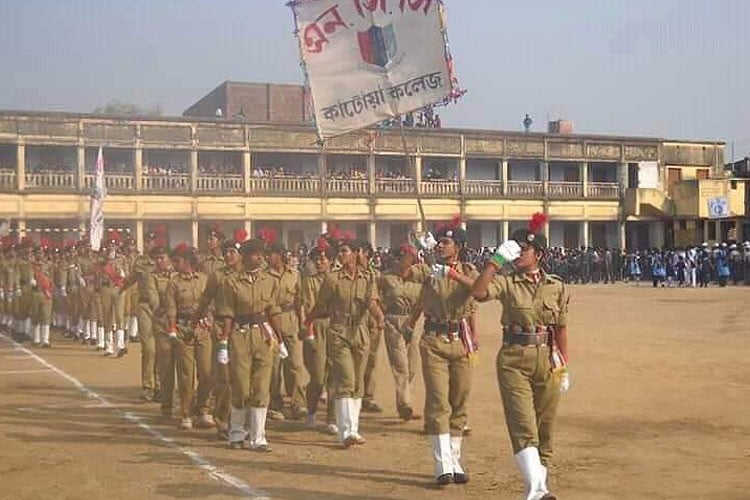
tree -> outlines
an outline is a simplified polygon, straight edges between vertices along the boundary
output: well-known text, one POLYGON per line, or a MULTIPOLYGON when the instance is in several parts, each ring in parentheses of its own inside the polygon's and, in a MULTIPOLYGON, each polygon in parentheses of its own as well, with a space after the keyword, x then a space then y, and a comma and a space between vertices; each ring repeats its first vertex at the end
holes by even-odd
POLYGON ((152 107, 147 109, 135 104, 122 102, 113 99, 104 106, 96 108, 92 114, 107 115, 134 116, 159 116, 163 115, 161 105, 157 104, 152 107))

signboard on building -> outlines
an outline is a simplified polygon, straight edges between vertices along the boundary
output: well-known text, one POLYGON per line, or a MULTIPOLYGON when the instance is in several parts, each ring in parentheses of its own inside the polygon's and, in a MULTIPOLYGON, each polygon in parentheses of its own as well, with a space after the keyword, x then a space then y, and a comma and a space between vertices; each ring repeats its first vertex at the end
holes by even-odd
POLYGON ((709 219, 717 219, 730 217, 729 203, 727 197, 715 197, 708 199, 708 215, 709 219))
POLYGON ((326 138, 344 134, 444 100, 450 96, 454 81, 444 35, 443 5, 441 0, 297 0, 290 3, 294 11, 300 49, 312 95, 319 137, 326 138))

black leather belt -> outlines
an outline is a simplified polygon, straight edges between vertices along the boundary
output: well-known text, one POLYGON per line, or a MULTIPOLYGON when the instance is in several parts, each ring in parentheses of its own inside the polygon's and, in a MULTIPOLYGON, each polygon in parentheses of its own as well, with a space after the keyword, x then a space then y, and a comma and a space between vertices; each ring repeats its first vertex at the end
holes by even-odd
POLYGON ((400 316, 409 315, 410 313, 407 309, 399 307, 393 307, 393 306, 386 309, 385 314, 395 316, 400 316))
POLYGON ((288 304, 290 305, 280 307, 282 313, 296 312, 296 308, 295 304, 288 304))
POLYGON ((515 333, 505 332, 503 336, 503 343, 511 345, 532 346, 545 346, 549 344, 549 333, 515 333))
POLYGON ((364 319, 367 315, 353 315, 348 313, 338 312, 337 311, 330 314, 331 324, 348 325, 359 325, 364 319))
POLYGON ((257 314, 241 315, 235 316, 234 320, 234 324, 241 328, 249 328, 253 326, 258 326, 267 321, 268 321, 266 314, 262 313, 257 314))
POLYGON ((452 321, 441 322, 433 320, 426 319, 424 325, 424 329, 425 333, 432 333, 436 334, 445 335, 458 332, 460 327, 460 322, 452 321))

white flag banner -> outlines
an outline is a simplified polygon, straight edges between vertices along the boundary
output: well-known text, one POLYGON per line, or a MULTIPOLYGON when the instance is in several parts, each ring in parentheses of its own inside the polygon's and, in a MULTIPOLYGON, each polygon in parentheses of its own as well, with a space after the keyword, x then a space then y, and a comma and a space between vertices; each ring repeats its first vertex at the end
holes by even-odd
POLYGON ((717 197, 713 198, 709 198, 707 201, 708 205, 708 215, 709 219, 713 219, 726 218, 731 216, 730 212, 728 199, 725 197, 717 197))
POLYGON ((444 34, 443 5, 441 0, 298 0, 290 4, 294 11, 300 49, 312 95, 318 132, 322 138, 338 136, 444 100, 452 93, 452 83, 444 34))
POLYGON ((90 202, 90 243, 92 250, 96 251, 100 250, 104 232, 104 222, 103 209, 104 199, 106 195, 104 179, 104 164, 102 148, 99 147, 95 169, 94 185, 91 193, 90 202))

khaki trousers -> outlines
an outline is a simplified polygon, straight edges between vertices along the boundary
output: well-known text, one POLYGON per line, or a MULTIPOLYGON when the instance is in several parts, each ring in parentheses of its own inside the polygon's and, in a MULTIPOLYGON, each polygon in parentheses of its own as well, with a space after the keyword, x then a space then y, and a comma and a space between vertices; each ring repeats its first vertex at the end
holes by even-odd
POLYGON ((194 336, 187 339, 181 338, 173 341, 176 354, 176 367, 181 404, 182 418, 194 415, 210 414, 211 378, 211 372, 213 356, 213 342, 209 331, 196 330, 194 336), (197 391, 196 388, 196 377, 197 379, 197 391))
POLYGON ((281 333, 289 354, 287 358, 283 360, 276 356, 273 364, 271 384, 271 408, 278 410, 283 409, 282 386, 282 377, 285 392, 290 398, 292 407, 305 408, 305 373, 301 341, 298 340, 299 324, 297 316, 292 312, 280 315, 281 333))
POLYGON ((336 423, 333 399, 333 392, 330 388, 330 363, 328 355, 328 318, 313 321, 313 328, 315 336, 314 340, 302 341, 304 364, 309 374, 310 380, 306 389, 306 399, 308 414, 316 413, 318 402, 324 389, 328 388, 326 423, 336 423))
POLYGON ((514 454, 527 447, 538 447, 543 465, 547 465, 552 457, 553 449, 552 437, 555 417, 560 397, 559 387, 560 381, 558 376, 552 374, 549 360, 550 348, 546 346, 535 346, 503 345, 496 359, 497 375, 506 421, 512 444, 514 454))
POLYGON ((230 336, 229 343, 231 389, 232 395, 232 406, 238 410, 249 406, 255 408, 268 407, 270 399, 270 384, 273 358, 278 356, 278 343, 274 340, 267 341, 258 326, 254 326, 249 329, 235 329, 230 336))
POLYGON ((172 410, 173 404, 175 386, 176 354, 175 341, 170 339, 163 330, 159 329, 155 335, 157 347, 156 352, 156 364, 161 384, 160 390, 161 398, 161 406, 162 414, 172 410))
POLYGON ((451 434, 453 436, 462 436, 467 417, 468 401, 472 380, 472 368, 471 361, 464 351, 463 343, 458 339, 448 341, 446 337, 425 331, 420 342, 420 350, 425 387, 424 428, 427 435, 451 434))
POLYGON ((330 384, 335 399, 348 398, 361 399, 364 394, 364 375, 370 344, 369 332, 364 322, 357 325, 330 324, 328 335, 328 353, 331 365, 330 384))
POLYGON ((384 333, 386 348, 395 383, 396 397, 396 408, 400 411, 407 407, 413 408, 412 391, 412 385, 419 368, 419 340, 415 335, 407 345, 403 333, 404 327, 409 317, 389 315, 385 324, 385 329, 384 333))
POLYGON ((160 375, 156 368, 156 342, 153 321, 153 317, 149 305, 145 303, 139 303, 137 309, 138 330, 141 343, 141 385, 143 389, 157 390, 161 387, 159 381, 160 375))
POLYGON ((375 394, 377 383, 377 379, 375 376, 375 372, 377 364, 379 347, 383 336, 383 329, 378 328, 373 319, 368 322, 368 328, 370 343, 370 348, 366 363, 364 377, 364 400, 375 400, 375 394))

